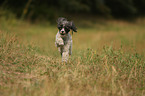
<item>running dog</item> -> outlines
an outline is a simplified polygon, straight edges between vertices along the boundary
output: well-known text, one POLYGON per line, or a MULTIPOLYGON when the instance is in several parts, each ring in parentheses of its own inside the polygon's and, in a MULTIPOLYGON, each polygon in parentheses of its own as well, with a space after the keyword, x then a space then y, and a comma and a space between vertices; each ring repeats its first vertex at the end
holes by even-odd
POLYGON ((58 49, 58 50, 60 53, 62 57, 62 62, 67 62, 69 57, 70 54, 71 56, 72 52, 72 37, 70 33, 70 30, 72 30, 72 35, 74 30, 74 32, 77 32, 77 29, 72 21, 68 21, 66 18, 60 17, 59 17, 57 21, 57 25, 58 31, 56 35, 56 37, 55 44, 58 49))

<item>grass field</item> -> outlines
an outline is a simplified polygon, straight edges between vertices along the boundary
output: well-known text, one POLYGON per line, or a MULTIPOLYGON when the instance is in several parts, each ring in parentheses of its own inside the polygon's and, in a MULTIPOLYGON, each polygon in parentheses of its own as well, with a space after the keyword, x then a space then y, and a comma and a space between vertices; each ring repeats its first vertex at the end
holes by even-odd
POLYGON ((61 64, 61 57, 54 44, 55 40, 55 35, 57 32, 57 27, 48 23, 37 24, 33 24, 13 19, 8 20, 0 19, 0 96, 145 96, 145 35, 145 19, 139 19, 133 22, 129 22, 118 20, 96 20, 96 23, 92 22, 82 21, 75 20, 77 26, 78 23, 78 33, 73 33, 73 53, 69 60, 68 64, 61 64))

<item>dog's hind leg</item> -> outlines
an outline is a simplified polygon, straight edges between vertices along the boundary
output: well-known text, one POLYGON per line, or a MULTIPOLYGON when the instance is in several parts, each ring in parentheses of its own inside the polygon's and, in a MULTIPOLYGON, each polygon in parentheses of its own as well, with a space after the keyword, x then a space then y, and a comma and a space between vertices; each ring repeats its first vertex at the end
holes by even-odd
POLYGON ((69 55, 72 55, 72 44, 71 42, 69 49, 69 55))

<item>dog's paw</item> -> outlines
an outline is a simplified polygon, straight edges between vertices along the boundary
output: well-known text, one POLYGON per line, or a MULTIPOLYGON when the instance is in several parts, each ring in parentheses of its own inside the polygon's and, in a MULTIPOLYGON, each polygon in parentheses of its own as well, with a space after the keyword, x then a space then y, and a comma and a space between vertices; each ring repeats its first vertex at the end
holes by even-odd
POLYGON ((60 43, 59 46, 64 46, 64 43, 60 43))
POLYGON ((63 40, 59 40, 58 43, 59 45, 63 46, 64 44, 63 40))

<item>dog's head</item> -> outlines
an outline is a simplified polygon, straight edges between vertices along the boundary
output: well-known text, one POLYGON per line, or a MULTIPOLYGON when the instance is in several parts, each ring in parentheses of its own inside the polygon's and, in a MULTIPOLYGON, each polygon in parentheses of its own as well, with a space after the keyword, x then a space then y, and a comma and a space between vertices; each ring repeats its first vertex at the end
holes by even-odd
POLYGON ((70 32, 70 30, 71 30, 75 32, 77 32, 77 29, 72 21, 67 21, 67 19, 62 17, 61 17, 59 18, 58 18, 57 22, 57 26, 59 30, 59 32, 61 35, 62 36, 68 35, 66 34, 70 32))

